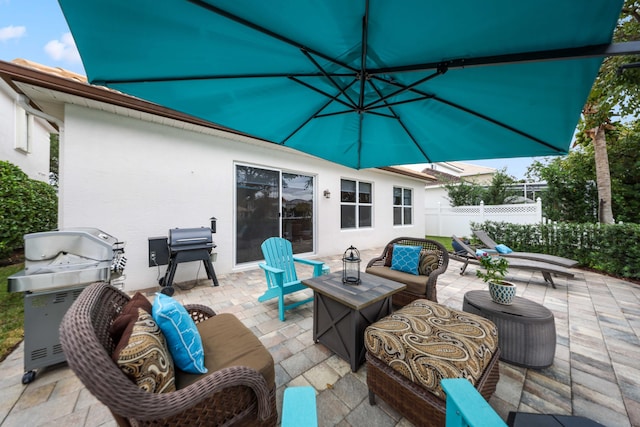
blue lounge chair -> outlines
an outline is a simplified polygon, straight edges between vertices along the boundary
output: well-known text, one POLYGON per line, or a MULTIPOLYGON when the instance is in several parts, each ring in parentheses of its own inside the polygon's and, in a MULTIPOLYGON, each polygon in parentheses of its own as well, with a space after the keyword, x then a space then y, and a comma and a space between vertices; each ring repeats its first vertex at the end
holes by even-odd
MULTIPOLYGON (((508 258, 509 268, 516 268, 533 271, 540 271, 546 283, 551 284, 553 288, 557 288, 551 275, 562 276, 569 278, 573 278, 574 274, 566 268, 558 265, 545 262, 526 259, 508 258)), ((462 249, 462 251, 457 251, 449 256, 464 263, 459 274, 463 275, 469 263, 479 265, 475 250, 469 246, 454 234, 452 238, 462 249)))
MULTIPOLYGON (((500 255, 509 258, 524 259, 555 264, 567 268, 571 268, 579 265, 578 261, 558 256, 539 253, 514 251, 509 253, 500 253, 500 255)), ((495 248, 499 245, 483 230, 473 230, 473 232, 483 244, 490 250, 500 252, 495 248)))

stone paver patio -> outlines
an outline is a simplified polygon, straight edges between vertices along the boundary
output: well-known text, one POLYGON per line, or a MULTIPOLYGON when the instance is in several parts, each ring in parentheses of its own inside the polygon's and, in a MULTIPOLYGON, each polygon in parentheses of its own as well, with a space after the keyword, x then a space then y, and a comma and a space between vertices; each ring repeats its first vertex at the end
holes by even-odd
MULTIPOLYGON (((610 277, 576 269, 574 279, 555 278, 557 290, 546 286, 541 274, 512 269, 507 278, 518 285, 517 295, 542 303, 554 313, 557 336, 557 346, 553 366, 540 370, 521 368, 501 362, 501 378, 490 404, 505 420, 509 411, 581 415, 611 427, 640 426, 640 286, 610 277)), ((257 299, 266 284, 262 271, 257 269, 218 277, 221 286, 211 287, 208 280, 189 290, 177 290, 175 297, 184 303, 198 303, 208 305, 216 311, 234 313, 258 336, 274 357, 278 390, 278 411, 282 410, 282 396, 286 386, 312 385, 317 391, 317 406, 320 426, 401 426, 413 425, 379 399, 377 405, 369 406, 366 383, 366 365, 353 374, 348 364, 322 345, 312 343, 312 302, 286 312, 286 322, 279 321, 276 300, 260 304, 257 299)), ((43 370, 31 384, 22 385, 24 345, 20 345, 0 366, 0 421, 2 426, 116 426, 108 410, 90 394, 64 364, 43 370)), ((485 288, 485 284, 475 277, 475 266, 470 266, 464 276, 459 275, 461 263, 451 259, 448 271, 438 279, 438 302, 461 310, 464 292, 485 288)), ((335 272, 341 269, 340 256, 322 258, 335 272)), ((360 251, 364 263, 381 252, 381 248, 360 251)), ((301 268, 300 277, 311 274, 301 268)), ((311 291, 304 291, 300 297, 310 296, 311 291)))

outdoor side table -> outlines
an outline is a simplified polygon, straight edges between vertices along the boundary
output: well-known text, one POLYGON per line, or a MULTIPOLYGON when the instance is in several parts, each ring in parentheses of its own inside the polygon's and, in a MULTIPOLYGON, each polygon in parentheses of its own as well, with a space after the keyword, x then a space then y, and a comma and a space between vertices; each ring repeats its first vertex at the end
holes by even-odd
POLYGON ((364 332, 367 326, 392 312, 392 295, 406 288, 405 284, 400 283, 362 272, 360 274, 361 283, 357 285, 346 285, 342 283, 342 270, 330 274, 301 281, 314 291, 313 336, 314 342, 319 342, 350 363, 352 371, 356 372, 365 359, 364 332))
POLYGON ((501 360, 516 365, 531 368, 542 368, 550 366, 554 361, 556 342, 556 333, 553 313, 545 307, 537 303, 521 297, 516 296, 512 305, 504 305, 493 302, 488 291, 475 290, 465 293, 463 303, 463 311, 480 315, 494 322, 497 326, 501 360))

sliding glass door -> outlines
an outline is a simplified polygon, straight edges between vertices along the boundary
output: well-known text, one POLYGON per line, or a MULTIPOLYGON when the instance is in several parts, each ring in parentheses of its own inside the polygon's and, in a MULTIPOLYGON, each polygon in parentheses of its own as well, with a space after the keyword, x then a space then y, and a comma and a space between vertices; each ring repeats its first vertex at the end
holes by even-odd
POLYGON ((314 247, 313 242, 313 177, 303 175, 287 173, 282 173, 282 236, 292 242, 293 252, 298 253, 313 252, 314 247))
POLYGON ((236 264, 264 259, 259 245, 266 239, 275 236, 280 236, 292 241, 293 253, 313 252, 314 247, 313 206, 314 180, 312 176, 283 172, 279 170, 236 165, 236 264))

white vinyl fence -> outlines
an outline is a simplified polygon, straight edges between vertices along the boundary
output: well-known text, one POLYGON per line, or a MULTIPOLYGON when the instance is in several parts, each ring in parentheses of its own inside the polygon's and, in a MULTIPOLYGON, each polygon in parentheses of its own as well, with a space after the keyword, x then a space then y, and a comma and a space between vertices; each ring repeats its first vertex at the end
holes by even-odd
POLYGON ((490 205, 486 206, 482 203, 478 206, 466 206, 452 207, 439 205, 431 208, 425 208, 425 234, 435 236, 450 236, 454 234, 460 237, 471 236, 472 231, 469 223, 474 222, 478 223, 486 221, 508 222, 518 224, 530 224, 542 222, 542 212, 541 199, 537 198, 536 203, 520 204, 490 205))

